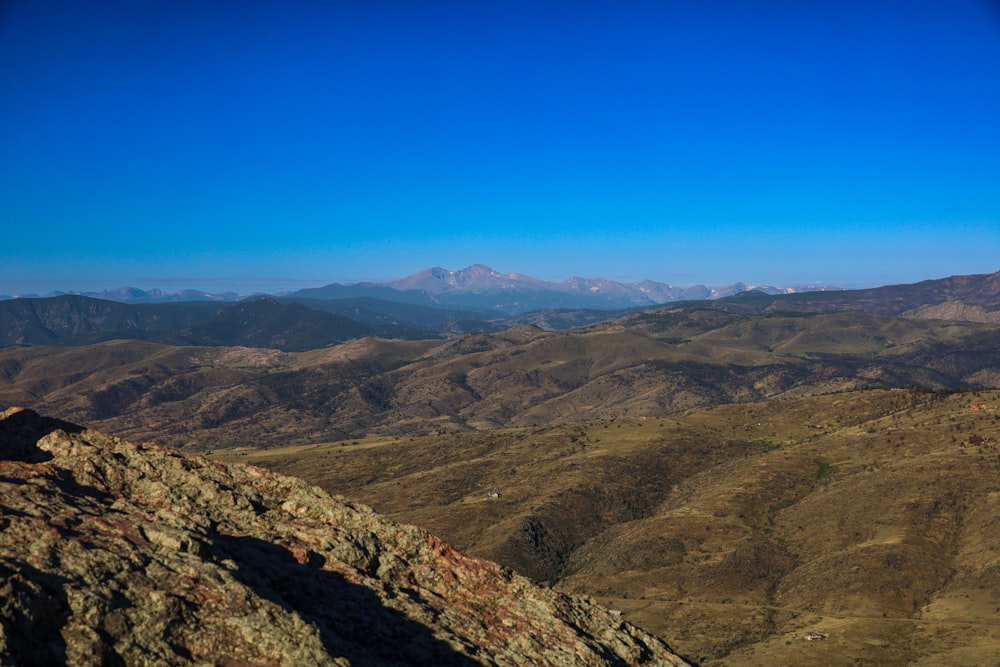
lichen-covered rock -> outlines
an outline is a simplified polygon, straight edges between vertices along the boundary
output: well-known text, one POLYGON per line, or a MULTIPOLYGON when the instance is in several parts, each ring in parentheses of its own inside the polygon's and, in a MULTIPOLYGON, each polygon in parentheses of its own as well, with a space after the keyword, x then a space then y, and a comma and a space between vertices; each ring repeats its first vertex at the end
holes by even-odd
POLYGON ((537 585, 489 561, 462 554, 426 532, 389 521, 369 510, 293 478, 251 467, 221 464, 151 444, 134 444, 17 408, 0 413, 0 665, 405 665, 409 664, 524 665, 686 664, 660 640, 622 621, 589 600, 569 597, 537 585))

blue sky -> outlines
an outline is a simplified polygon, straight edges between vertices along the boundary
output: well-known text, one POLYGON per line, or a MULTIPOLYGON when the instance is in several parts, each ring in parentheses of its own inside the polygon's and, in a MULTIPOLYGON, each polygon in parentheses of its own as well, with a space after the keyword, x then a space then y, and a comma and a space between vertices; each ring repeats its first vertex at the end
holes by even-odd
POLYGON ((390 2, 377 0, 313 2, 72 1, 7 0, 0 11, 0 294, 141 287, 277 291, 340 282, 397 278, 437 264, 454 270, 478 262, 551 280, 580 276, 636 281, 648 278, 679 285, 728 283, 873 285, 1000 270, 1000 3, 984 1, 698 2, 390 2))

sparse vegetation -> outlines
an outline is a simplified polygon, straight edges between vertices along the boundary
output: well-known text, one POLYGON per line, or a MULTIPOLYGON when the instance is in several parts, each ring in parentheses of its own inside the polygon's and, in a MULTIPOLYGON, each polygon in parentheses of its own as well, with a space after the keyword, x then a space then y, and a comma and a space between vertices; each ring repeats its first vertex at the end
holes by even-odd
MULTIPOLYGON (((762 295, 638 314, 571 332, 552 333, 533 327, 428 341, 364 339, 292 354, 269 349, 184 347, 121 340, 76 348, 0 348, 0 404, 24 404, 123 436, 213 451, 214 460, 236 459, 290 473, 437 533, 460 548, 495 559, 554 587, 595 597, 693 656, 726 665, 983 664, 1000 652, 997 514, 992 499, 1000 496, 1000 391, 1000 341, 995 324, 891 317, 911 299, 905 293, 883 308, 871 294, 849 303, 876 312, 819 312, 844 303, 842 295, 820 293, 776 301, 762 295), (815 628, 831 640, 802 646, 798 635, 815 628)), ((234 322, 217 321, 199 334, 230 335, 234 322)), ((255 306, 257 317, 278 312, 273 305, 255 306)))
POLYGON ((1000 406, 1000 392, 937 393, 909 390, 868 390, 753 404, 753 428, 745 439, 723 437, 747 424, 747 405, 718 406, 658 420, 625 419, 584 421, 568 424, 407 438, 368 437, 346 450, 334 444, 254 452, 240 459, 296 474, 335 492, 359 499, 396 518, 425 526, 462 548, 504 562, 558 588, 593 596, 647 629, 665 637, 683 653, 727 665, 788 664, 849 664, 856 659, 889 665, 907 665, 918 656, 944 655, 958 645, 968 655, 992 655, 1000 643, 994 570, 1000 547, 988 527, 996 514, 981 499, 1000 492, 991 445, 1000 435, 1000 424, 989 410, 970 411, 970 403, 1000 406), (792 636, 815 628, 829 634, 831 640, 804 646, 792 636), (963 442, 952 443, 941 431, 950 423, 966 428, 963 442), (983 445, 968 445, 969 434, 983 437, 983 445), (485 497, 494 488, 502 494, 497 501, 485 497))
MULTIPOLYGON (((367 435, 410 435, 622 417, 659 417, 698 407, 833 392, 878 385, 918 387, 908 393, 912 406, 954 390, 1000 380, 1000 340, 993 325, 888 318, 859 313, 814 314, 807 317, 751 316, 704 308, 639 314, 616 322, 564 334, 526 328, 515 333, 478 334, 453 341, 390 341, 365 339, 330 348, 292 354, 242 348, 179 348, 123 340, 78 348, 0 348, 0 365, 11 370, 0 376, 0 402, 28 404, 134 438, 152 438, 179 446, 195 441, 205 448, 240 445, 249 430, 268 433, 266 447, 367 435), (888 350, 881 339, 908 341, 888 350), (976 349, 977 354, 959 354, 965 348, 976 349)), ((775 442, 757 432, 747 432, 757 448, 775 442)))
POLYGON ((825 482, 834 472, 836 468, 831 462, 822 457, 816 457, 814 461, 816 468, 814 475, 816 480, 820 482, 825 482))

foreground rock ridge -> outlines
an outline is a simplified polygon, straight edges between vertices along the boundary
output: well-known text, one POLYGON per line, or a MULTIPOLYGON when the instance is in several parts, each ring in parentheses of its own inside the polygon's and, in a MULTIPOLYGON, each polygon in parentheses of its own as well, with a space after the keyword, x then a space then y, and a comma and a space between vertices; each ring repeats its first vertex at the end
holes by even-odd
POLYGON ((463 554, 423 530, 397 523, 294 478, 248 466, 226 465, 151 444, 134 444, 17 407, 0 413, 0 665, 182 665, 396 665, 419 664, 484 665, 684 665, 666 644, 585 598, 571 597, 540 586, 492 562, 463 554))

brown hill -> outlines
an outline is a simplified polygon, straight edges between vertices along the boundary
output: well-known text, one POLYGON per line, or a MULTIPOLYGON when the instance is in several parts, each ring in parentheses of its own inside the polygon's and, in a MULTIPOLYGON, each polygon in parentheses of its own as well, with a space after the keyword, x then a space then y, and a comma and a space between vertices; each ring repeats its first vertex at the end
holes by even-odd
POLYGON ((1000 313, 1000 271, 989 274, 960 275, 908 284, 890 285, 870 289, 803 293, 773 296, 757 293, 747 293, 727 300, 728 305, 739 304, 754 307, 755 312, 777 312, 791 310, 810 312, 857 311, 886 316, 895 316, 915 313, 919 316, 922 309, 945 305, 959 307, 941 310, 925 316, 946 319, 966 319, 964 308, 972 308, 973 321, 982 321, 982 313, 988 313, 987 318, 1000 313))
POLYGON ((461 554, 428 533, 390 521, 296 479, 241 465, 224 465, 151 445, 135 445, 19 408, 0 413, 0 661, 6 665, 92 664, 485 665, 529 665, 685 664, 660 641, 589 601, 541 588, 491 562, 461 554))
POLYGON ((295 351, 316 349, 366 336, 412 339, 429 335, 393 324, 363 324, 334 313, 315 310, 297 303, 281 303, 269 297, 223 305, 209 302, 191 302, 148 304, 127 304, 75 295, 64 295, 55 297, 0 300, 0 345, 43 345, 76 346, 112 340, 141 340, 201 346, 237 345, 295 351))
POLYGON ((466 551, 489 557, 566 591, 591 595, 706 665, 993 665, 1000 650, 1000 544, 995 527, 1000 520, 1000 391, 945 393, 911 390, 869 390, 695 410, 671 417, 598 420, 563 425, 417 437, 386 437, 263 451, 241 449, 213 454, 217 458, 257 463, 358 498, 390 516, 426 527, 466 551), (826 641, 808 641, 813 631, 827 636, 826 641))
POLYGON ((967 388, 1000 385, 1000 338, 996 324, 893 318, 853 312, 783 315, 749 315, 704 308, 638 314, 613 322, 570 332, 545 332, 532 326, 441 341, 408 342, 365 339, 302 354, 243 348, 186 348, 120 341, 79 348, 0 348, 0 402, 33 405, 75 421, 133 438, 209 448, 242 444, 250 432, 261 447, 361 437, 367 434, 411 435, 631 416, 656 417, 698 407, 878 386, 895 387, 967 388))

